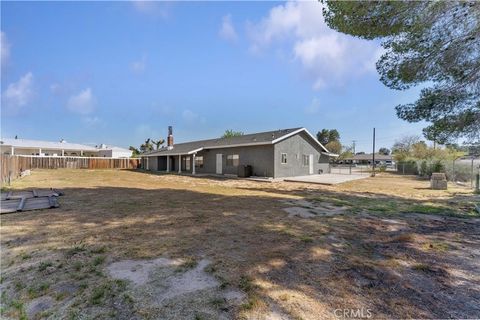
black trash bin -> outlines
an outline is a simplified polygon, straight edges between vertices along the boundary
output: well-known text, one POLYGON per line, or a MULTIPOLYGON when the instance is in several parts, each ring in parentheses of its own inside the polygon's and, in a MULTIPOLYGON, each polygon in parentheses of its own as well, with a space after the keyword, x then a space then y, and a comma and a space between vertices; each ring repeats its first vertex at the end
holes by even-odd
POLYGON ((237 171, 238 177, 250 177, 252 174, 252 166, 248 165, 239 165, 238 168, 238 173, 237 171))

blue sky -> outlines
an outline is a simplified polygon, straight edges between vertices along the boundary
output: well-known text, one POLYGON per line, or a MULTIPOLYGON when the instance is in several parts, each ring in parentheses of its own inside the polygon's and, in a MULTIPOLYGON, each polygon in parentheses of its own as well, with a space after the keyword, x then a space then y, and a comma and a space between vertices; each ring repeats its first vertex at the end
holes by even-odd
POLYGON ((327 28, 322 20, 320 3, 253 2, 237 3, 71 2, 5 2, 1 1, 2 58, 1 85, 2 98, 1 136, 48 140, 65 139, 72 142, 97 144, 105 143, 126 147, 141 144, 145 138, 165 138, 168 125, 173 125, 176 142, 220 136, 227 129, 252 132, 303 126, 313 133, 323 128, 337 128, 345 145, 357 139, 357 151, 370 151, 372 127, 377 127, 377 145, 390 147, 395 139, 403 135, 420 134, 423 124, 410 124, 396 118, 394 105, 415 100, 419 90, 401 92, 388 89, 379 82, 374 63, 381 53, 379 44, 342 35, 327 28))

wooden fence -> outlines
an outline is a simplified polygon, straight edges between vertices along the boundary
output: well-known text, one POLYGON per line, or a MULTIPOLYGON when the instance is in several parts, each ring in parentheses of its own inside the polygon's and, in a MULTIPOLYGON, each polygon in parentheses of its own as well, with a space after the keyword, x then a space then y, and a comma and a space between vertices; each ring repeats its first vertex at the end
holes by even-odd
POLYGON ((1 155, 1 184, 7 183, 19 177, 22 171, 36 169, 57 169, 61 168, 78 169, 135 169, 139 167, 140 163, 140 159, 134 158, 123 158, 115 159, 111 158, 89 157, 45 157, 43 156, 1 155))

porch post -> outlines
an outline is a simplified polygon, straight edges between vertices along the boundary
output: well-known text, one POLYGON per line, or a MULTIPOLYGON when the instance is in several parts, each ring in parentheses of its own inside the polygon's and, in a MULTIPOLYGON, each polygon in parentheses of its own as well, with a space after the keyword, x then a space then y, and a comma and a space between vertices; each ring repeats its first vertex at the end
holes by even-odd
POLYGON ((64 150, 62 148, 61 155, 64 156, 64 150))
POLYGON ((42 150, 43 149, 39 148, 39 156, 41 156, 42 150))
POLYGON ((169 160, 170 156, 166 155, 168 156, 166 156, 167 162, 166 172, 170 172, 170 158, 169 160))
POLYGON ((196 153, 193 153, 192 158, 192 175, 195 175, 195 161, 196 153))
POLYGON ((179 155, 178 158, 178 173, 181 173, 181 155, 179 155))
POLYGON ((15 154, 14 149, 15 149, 14 146, 11 146, 11 155, 14 155, 15 154))

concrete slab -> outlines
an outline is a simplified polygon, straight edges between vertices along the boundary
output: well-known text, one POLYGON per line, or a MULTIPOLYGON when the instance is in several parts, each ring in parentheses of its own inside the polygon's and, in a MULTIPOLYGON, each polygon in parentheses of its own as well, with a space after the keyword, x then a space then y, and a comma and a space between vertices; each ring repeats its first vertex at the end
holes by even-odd
POLYGON ((317 184, 328 185, 333 185, 369 177, 369 174, 350 174, 352 175, 346 174, 315 174, 317 175, 300 176, 285 178, 284 181, 291 182, 296 182, 317 184))

